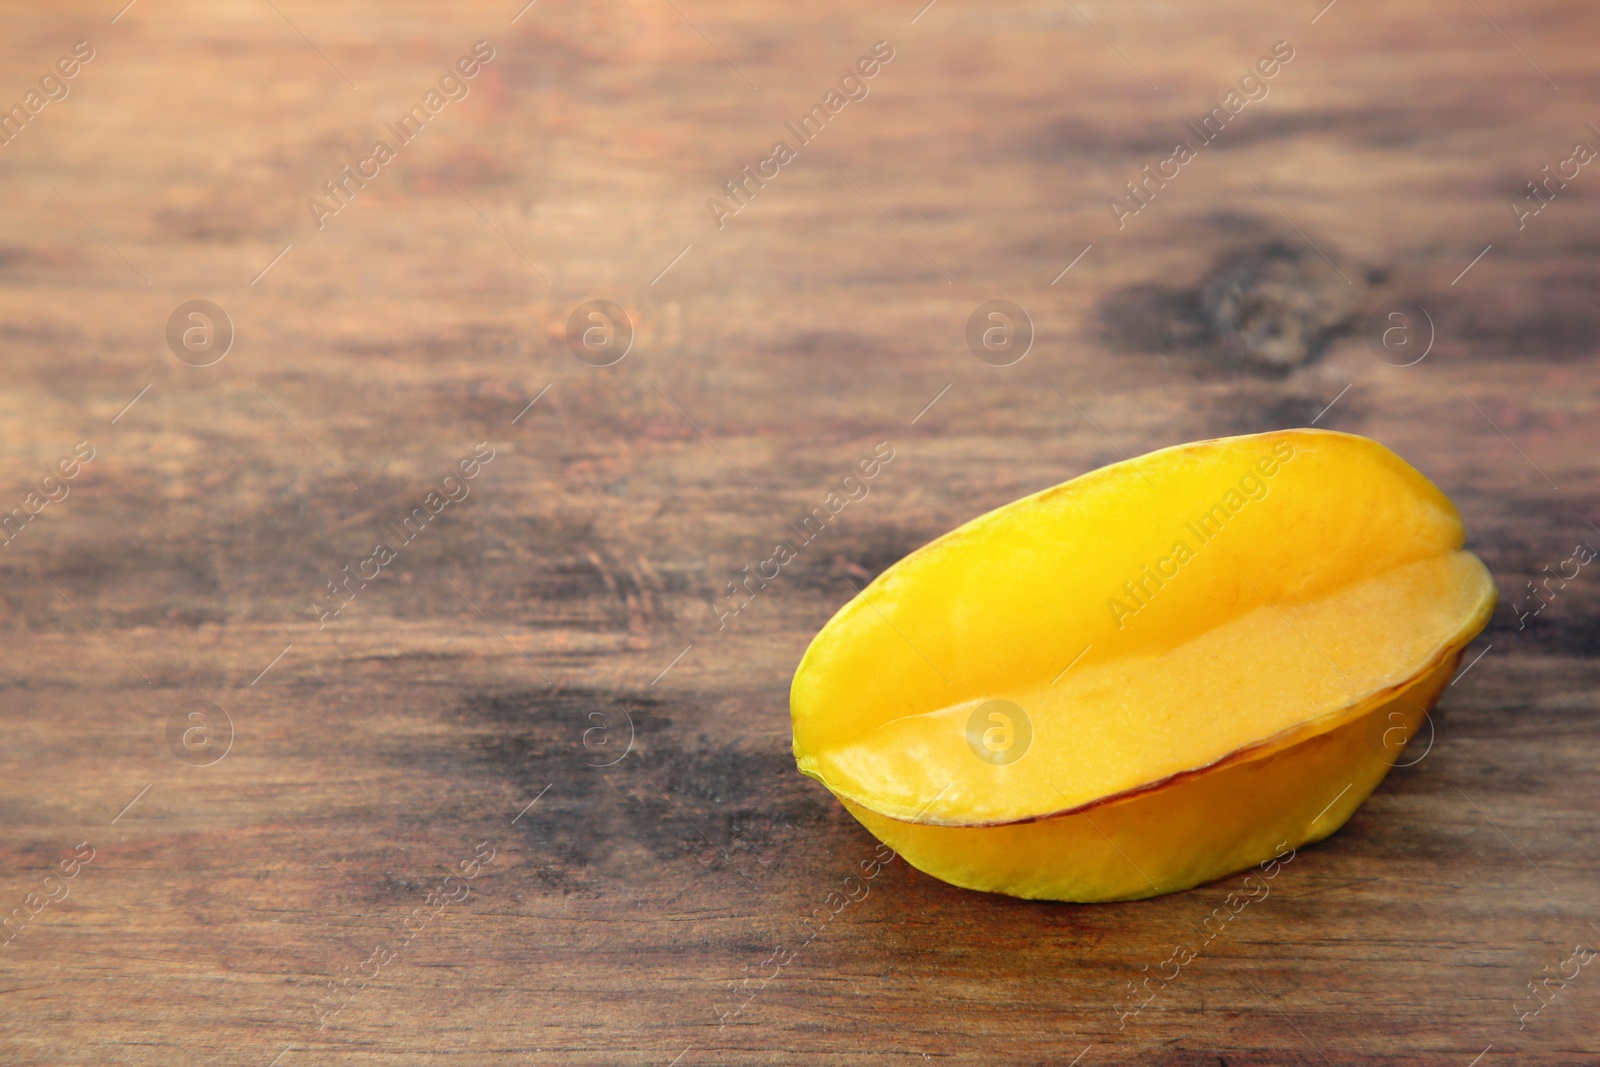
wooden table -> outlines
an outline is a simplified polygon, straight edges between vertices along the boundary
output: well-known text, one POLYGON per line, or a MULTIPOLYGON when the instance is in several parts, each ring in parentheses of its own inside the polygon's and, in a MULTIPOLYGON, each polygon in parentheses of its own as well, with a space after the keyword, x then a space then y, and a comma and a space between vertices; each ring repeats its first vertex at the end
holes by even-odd
POLYGON ((1596 540, 1598 169, 1569 161, 1575 140, 1600 149, 1595 9, 1573 2, 1265 4, 706 4, 702 0, 342 5, 95 0, 6 11, 0 90, 17 103, 83 39, 94 52, 0 151, 4 485, 3 611, 0 914, 13 917, 0 958, 0 1064, 1027 1064, 1578 1064, 1600 1062, 1600 973, 1566 961, 1598 944, 1596 574, 1586 568, 1519 629, 1529 583, 1596 540), (1131 994, 1231 891, 1234 880, 1143 903, 1085 907, 1022 902, 952 889, 894 860, 837 915, 823 901, 876 845, 790 757, 786 684, 810 636, 864 581, 919 544, 981 511, 1119 458, 1179 441, 1309 423, 1376 436, 1414 462, 1458 501, 1504 602, 1432 721, 1437 732, 1336 837, 1309 850, 1135 1015, 1131 994), (724 592, 880 441, 895 459, 782 576, 719 629, 724 592), (1032 323, 1002 352, 968 349, 968 319, 989 300, 1011 300, 1032 323), (1234 111, 1224 97, 1281 40, 1294 56, 1234 111), (880 40, 892 55, 834 114, 826 96, 880 40), (769 962, 817 908, 829 921, 786 967, 769 962), (1392 300, 1412 303, 1390 349, 1367 341, 1392 300), (592 299, 624 307, 630 327, 576 315, 592 299), (387 129, 416 103, 427 123, 404 144, 387 129), (828 122, 806 143, 788 129, 817 104, 828 122), (438 88, 481 39, 493 58, 438 88), (1521 200, 1544 166, 1576 176, 1521 200), (1220 105, 1209 143, 1193 132, 1220 105))

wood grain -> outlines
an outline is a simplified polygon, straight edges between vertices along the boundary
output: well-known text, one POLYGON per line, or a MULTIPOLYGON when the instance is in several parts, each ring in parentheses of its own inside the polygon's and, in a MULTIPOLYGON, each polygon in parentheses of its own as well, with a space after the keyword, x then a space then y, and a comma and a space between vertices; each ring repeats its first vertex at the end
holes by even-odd
POLYGON ((1519 630, 1529 583, 1595 539, 1597 170, 1584 166, 1520 231, 1509 205, 1581 140, 1599 147, 1594 9, 1574 2, 1164 5, 654 3, 231 4, 144 0, 5 8, 0 100, 18 100, 80 39, 96 54, 0 153, 0 433, 5 514, 84 440, 95 457, 0 550, 1 913, 28 919, 0 951, 0 1062, 8 1064, 1081 1064, 1585 1064, 1600 1058, 1600 977, 1582 970, 1519 1030, 1528 985, 1600 939, 1595 576, 1587 568, 1519 630), (786 683, 810 635, 861 583, 921 543, 982 511, 1121 457, 1185 440, 1315 422, 1384 440, 1452 494, 1503 595, 1481 659, 1446 693, 1425 758, 1393 774, 1341 833, 1304 853, 1135 1016, 1130 995, 1235 887, 1231 881, 1137 904, 1072 908, 966 893, 889 862, 858 904, 825 903, 876 845, 789 757, 786 683), (871 489, 723 629, 714 604, 879 441, 896 451, 871 489), (320 230, 306 205, 481 39, 495 57, 320 230), (707 206, 881 40, 895 57, 720 230, 707 206), (1107 207, 1281 40, 1295 57, 1124 226, 1107 207), (600 369, 568 350, 568 317, 593 298, 623 305, 637 332, 626 359, 600 369), (223 307, 237 336, 214 366, 180 362, 165 340, 173 309, 201 297, 223 307), (1025 359, 997 368, 967 350, 968 316, 994 298, 1022 306, 1035 334, 1025 359), (1422 363, 1386 366, 1365 340, 1376 313, 1394 299, 1426 308, 1436 339, 1422 363), (482 441, 494 457, 407 543, 396 529, 482 441), (396 555, 319 629, 329 590, 382 542, 396 555), (213 733, 184 736, 193 701, 210 703, 213 733), (1273 366, 1259 344, 1302 330, 1273 366), (59 879, 80 842, 94 857, 59 879))

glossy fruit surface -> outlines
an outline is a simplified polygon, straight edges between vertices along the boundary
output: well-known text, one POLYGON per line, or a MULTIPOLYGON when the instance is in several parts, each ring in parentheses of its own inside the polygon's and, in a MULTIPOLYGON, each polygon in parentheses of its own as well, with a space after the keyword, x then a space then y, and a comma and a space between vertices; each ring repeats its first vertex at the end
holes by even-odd
POLYGON ((1107 467, 983 515, 896 563, 839 612, 813 640, 795 676, 791 697, 797 764, 832 790, 868 828, 922 869, 960 885, 1058 900, 1122 899, 1185 888, 1269 858, 1282 841, 1294 846, 1333 832, 1380 780, 1395 752, 1366 737, 1374 715, 1419 720, 1463 646, 1484 626, 1495 601, 1493 583, 1477 558, 1463 551, 1460 518, 1444 494, 1393 453, 1370 439, 1328 431, 1298 430, 1185 444, 1107 467))

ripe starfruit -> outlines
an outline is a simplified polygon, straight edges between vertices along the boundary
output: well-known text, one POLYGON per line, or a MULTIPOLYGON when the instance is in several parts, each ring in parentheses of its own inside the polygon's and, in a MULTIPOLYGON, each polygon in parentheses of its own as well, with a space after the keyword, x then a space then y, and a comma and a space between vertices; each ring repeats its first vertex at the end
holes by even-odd
POLYGON ((822 782, 868 830, 919 869, 958 886, 1031 898, 1085 902, 1135 899, 1181 890, 1248 868, 1335 832, 1376 787, 1451 677, 1464 647, 1486 625, 1497 597, 1484 564, 1464 549, 1461 516, 1439 488, 1380 443, 1348 433, 1303 429, 1186 443, 1105 467, 984 514, 896 562, 842 608, 812 640, 790 691, 795 753, 800 771, 822 782))

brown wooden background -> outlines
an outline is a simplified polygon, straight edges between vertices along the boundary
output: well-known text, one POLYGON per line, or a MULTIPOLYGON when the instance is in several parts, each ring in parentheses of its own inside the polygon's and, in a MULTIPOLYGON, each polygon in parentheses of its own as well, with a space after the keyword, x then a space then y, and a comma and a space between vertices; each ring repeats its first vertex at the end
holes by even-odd
POLYGON ((1578 2, 1208 3, 709 4, 701 0, 538 1, 418 3, 98 1, 4 6, 0 102, 17 101, 76 40, 97 55, 0 155, 0 511, 10 511, 79 440, 97 450, 83 474, 0 552, 0 915, 29 914, 48 872, 86 841, 95 858, 0 951, 0 1062, 8 1064, 1025 1064, 1576 1064, 1600 1062, 1600 972, 1583 970, 1519 1031, 1526 986, 1599 939, 1595 572, 1587 567, 1521 632, 1509 603, 1596 533, 1598 168, 1586 167, 1519 233, 1507 202, 1580 139, 1600 148, 1596 11, 1578 2), (875 845, 788 756, 787 681, 811 634, 862 582, 923 541, 984 510, 1118 458, 1184 440, 1312 422, 1383 439, 1453 495, 1503 594, 1484 657, 1445 696, 1428 756, 1392 776, 1342 833, 1305 853, 1122 1030, 1117 1008, 1236 886, 1231 881, 1150 902, 1092 908, 1030 903, 954 890, 895 862, 766 985, 751 977, 875 845), (897 53, 853 104, 719 232, 704 205, 880 39, 897 53), (710 604, 880 440, 897 458, 821 540, 720 633, 710 604), (304 203, 482 38, 495 60, 320 232, 304 203), (1297 55, 1228 129, 1119 232, 1105 200, 1158 159, 1279 39, 1297 55), (483 440, 496 457, 441 516, 321 632, 309 606, 483 440), (624 304, 638 328, 631 353, 604 370, 578 361, 563 338, 573 307, 595 297, 624 304), (1438 339, 1419 365, 1386 367, 1361 336, 1374 309, 1395 298, 1426 307, 1438 339), (193 297, 220 303, 238 333, 226 359, 196 369, 167 350, 167 317, 193 297), (998 369, 966 350, 966 318, 990 298, 1019 303, 1037 332, 1024 360, 998 369), (1255 365, 1215 314, 1242 293, 1249 323, 1310 324, 1286 371, 1255 365), (195 699, 225 710, 234 738, 220 762, 192 767, 168 745, 168 720, 195 699), (394 953, 336 1016, 330 989, 386 943, 394 953), (471 883, 442 883, 483 841, 495 857, 471 883), (466 900, 415 913, 441 885, 470 887, 466 900), (432 916, 396 949, 409 915, 432 916))

